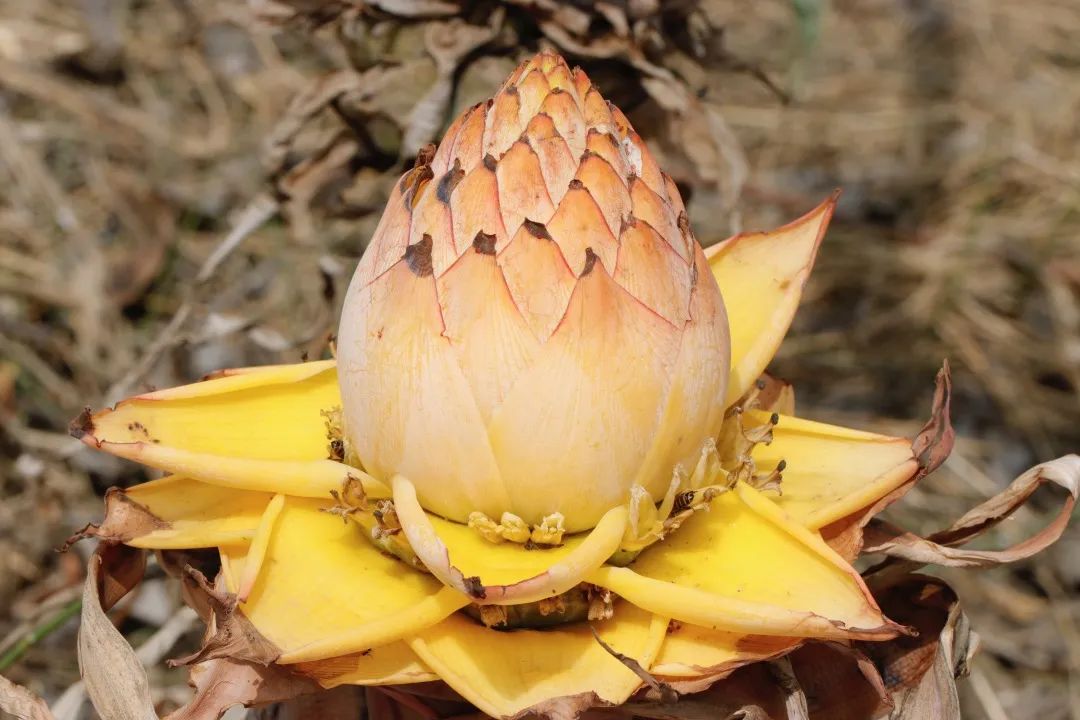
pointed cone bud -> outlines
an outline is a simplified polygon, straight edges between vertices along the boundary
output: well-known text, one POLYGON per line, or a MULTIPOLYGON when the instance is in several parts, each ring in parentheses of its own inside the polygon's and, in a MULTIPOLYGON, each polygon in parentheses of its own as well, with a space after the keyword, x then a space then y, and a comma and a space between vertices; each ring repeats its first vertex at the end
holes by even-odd
POLYGON ((390 204, 357 270, 344 307, 338 349, 346 433, 365 469, 381 481, 400 473, 412 483, 424 508, 463 523, 474 510, 496 518, 508 511, 534 524, 553 512, 563 514, 568 531, 588 530, 611 508, 626 501, 635 483, 662 497, 675 463, 690 465, 720 426, 729 367, 728 325, 719 290, 685 219, 681 197, 622 114, 605 101, 580 69, 571 70, 560 57, 546 52, 522 64, 492 100, 474 106, 455 121, 435 153, 424 153, 402 187, 403 199, 390 204))

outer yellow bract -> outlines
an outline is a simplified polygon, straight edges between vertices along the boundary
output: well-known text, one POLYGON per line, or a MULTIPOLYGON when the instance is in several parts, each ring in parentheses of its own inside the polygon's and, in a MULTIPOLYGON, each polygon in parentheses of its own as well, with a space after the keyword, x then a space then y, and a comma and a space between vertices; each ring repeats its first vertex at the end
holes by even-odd
POLYGON ((884 617, 855 570, 821 538, 819 529, 879 503, 910 481, 920 469, 908 441, 793 418, 789 397, 728 413, 754 387, 790 324, 836 199, 777 231, 736 236, 704 252, 692 238, 675 188, 619 112, 605 103, 586 78, 551 54, 523 64, 492 103, 475 108, 450 128, 445 154, 426 154, 398 186, 384 222, 407 226, 381 230, 350 292, 364 307, 346 310, 345 342, 361 345, 377 337, 378 350, 346 351, 342 361, 349 384, 385 381, 345 397, 345 451, 341 453, 339 366, 331 361, 228 371, 203 382, 135 397, 81 421, 76 431, 87 444, 173 474, 111 495, 100 537, 144 548, 219 548, 224 585, 240 599, 239 610, 278 653, 275 661, 324 684, 403 684, 439 678, 493 717, 626 702, 642 680, 593 637, 665 680, 709 682, 748 662, 779 655, 806 638, 886 640, 903 630, 884 617), (612 560, 652 507, 631 514, 629 491, 635 483, 660 502, 676 462, 691 463, 711 451, 724 420, 775 429, 743 457, 764 474, 784 466, 781 495, 739 481, 664 504, 663 511, 683 510, 682 527, 665 529, 659 542, 612 560), (462 523, 470 510, 515 512, 528 527, 553 509, 566 518, 568 533, 557 548, 490 540, 462 523), (539 600, 547 613, 561 613, 559 593, 577 589, 593 599, 591 619, 504 633, 472 619, 539 600), (524 372, 527 380, 472 374, 472 363, 524 372), (585 356, 600 370, 574 375, 572 359, 585 356), (375 362, 404 364, 389 374, 374 371, 375 362), (509 298, 521 314, 503 314, 509 298))

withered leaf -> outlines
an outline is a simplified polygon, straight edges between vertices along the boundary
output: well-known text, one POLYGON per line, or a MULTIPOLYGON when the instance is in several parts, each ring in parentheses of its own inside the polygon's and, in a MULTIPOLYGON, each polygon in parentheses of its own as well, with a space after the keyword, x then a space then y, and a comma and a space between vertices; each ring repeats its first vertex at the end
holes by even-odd
POLYGON ((919 463, 919 469, 909 480, 875 503, 830 524, 821 529, 821 534, 828 544, 850 562, 864 550, 864 529, 871 520, 887 507, 905 495, 916 483, 939 467, 951 453, 955 440, 955 433, 950 420, 951 378, 949 365, 946 361, 937 376, 930 418, 913 441, 912 450, 919 463))
POLYGON ((1080 456, 1072 454, 1035 466, 1014 480, 1005 490, 971 510, 947 529, 924 538, 876 518, 866 527, 864 552, 884 554, 902 563, 885 561, 892 573, 913 569, 924 564, 983 568, 1016 561, 1036 554, 1057 540, 1067 526, 1080 491, 1080 456), (1031 537, 1006 549, 989 551, 970 550, 959 547, 984 534, 1023 506, 1035 491, 1045 485, 1058 486, 1068 492, 1058 514, 1051 523, 1031 537))
POLYGON ((53 720, 53 716, 44 701, 25 688, 10 681, 0 675, 0 714, 10 715, 19 720, 53 720))
POLYGON ((106 611, 129 591, 141 579, 145 566, 145 552, 122 545, 101 544, 90 560, 83 595, 81 623, 78 635, 78 662, 88 695, 101 716, 113 720, 157 720, 145 671, 135 652, 106 615, 106 611))

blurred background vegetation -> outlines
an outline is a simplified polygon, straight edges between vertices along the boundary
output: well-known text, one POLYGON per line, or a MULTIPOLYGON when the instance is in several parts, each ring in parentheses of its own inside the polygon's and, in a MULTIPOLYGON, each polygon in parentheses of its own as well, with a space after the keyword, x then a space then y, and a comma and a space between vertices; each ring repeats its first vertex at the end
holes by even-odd
MULTIPOLYGON (((325 354, 340 298, 395 178, 458 111, 488 96, 521 58, 546 45, 559 49, 622 107, 684 191, 697 236, 705 246, 741 230, 765 229, 795 219, 839 186, 844 193, 795 326, 771 370, 797 383, 801 415, 912 435, 929 409, 934 373, 945 357, 953 363, 954 419, 962 437, 950 462, 894 510, 892 518, 922 532, 939 528, 1031 464, 1080 448, 1080 6, 1075 0, 699 0, 619 0, 561 3, 550 0, 230 0, 0 0, 0 641, 0 672, 54 701, 78 679, 72 616, 84 571, 85 550, 54 553, 70 532, 100 517, 103 490, 143 480, 142 469, 83 449, 65 431, 83 405, 102 406, 133 392, 190 381, 221 367, 296 361, 325 354)), ((964 687, 965 718, 1080 718, 1080 554, 1075 530, 1052 551, 1019 567, 980 573, 950 573, 985 647, 964 687)), ((136 646, 175 615, 177 591, 158 574, 126 608, 122 627, 136 646)), ((185 697, 185 673, 155 664, 151 679, 163 709, 185 697)), ((1046 519, 1035 508, 996 531, 996 542, 1015 541, 1046 519)), ((198 639, 193 626, 160 656, 198 639)))

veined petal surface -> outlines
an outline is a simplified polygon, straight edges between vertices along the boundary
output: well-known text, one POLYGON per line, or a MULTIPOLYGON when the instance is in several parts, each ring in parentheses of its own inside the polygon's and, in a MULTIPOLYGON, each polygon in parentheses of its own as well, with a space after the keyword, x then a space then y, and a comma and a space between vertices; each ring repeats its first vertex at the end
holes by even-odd
POLYGON ((241 491, 199 482, 184 476, 170 476, 125 489, 111 488, 106 497, 106 514, 102 525, 93 532, 99 537, 147 549, 187 549, 216 547, 220 545, 247 542, 252 539, 261 517, 272 496, 268 493, 241 491))
MULTIPOLYGON (((775 502, 796 521, 815 530, 875 502, 909 480, 919 469, 909 440, 850 429, 780 414, 771 444, 758 443, 751 454, 760 471, 771 471, 782 459, 786 464, 783 472, 782 493, 775 502)), ((770 418, 768 413, 749 411, 744 416, 750 424, 764 424, 770 418)))
POLYGON ((296 672, 311 678, 327 689, 341 685, 399 685, 439 680, 438 676, 427 667, 404 641, 399 641, 361 652, 327 658, 322 660, 297 663, 290 668, 296 672))
MULTIPOLYGON (((446 589, 437 580, 379 552, 365 536, 358 525, 322 511, 324 505, 308 499, 287 498, 268 542, 264 563, 246 601, 239 608, 265 637, 283 651, 278 663, 290 664, 349 654, 388 644, 438 622, 469 602, 467 597, 446 589)), ((243 577, 247 546, 224 546, 221 550, 230 592, 236 592, 238 579, 243 577)))
MULTIPOLYGON (((551 713, 552 717, 575 717, 578 711, 597 703, 620 704, 626 701, 642 682, 637 676, 597 642, 588 626, 579 624, 557 629, 502 632, 486 628, 458 614, 410 639, 410 646, 446 683, 485 713, 497 718, 516 716, 531 708, 551 713)), ((663 642, 668 623, 666 618, 655 616, 625 603, 616 606, 613 618, 593 625, 600 638, 614 650, 633 659, 648 669, 663 642)))
POLYGON ((801 218, 774 231, 739 234, 706 249, 705 253, 724 298, 731 332, 731 378, 728 385, 726 405, 731 405, 749 389, 771 360, 791 324, 819 246, 838 199, 835 195, 801 218))
POLYGON ((696 514, 661 544, 649 548, 628 568, 605 566, 592 573, 587 581, 607 588, 639 607, 680 621, 713 629, 752 634, 834 638, 883 638, 895 636, 901 629, 884 618, 857 572, 844 562, 819 536, 791 520, 764 495, 742 484, 713 500, 708 511, 696 514))
POLYGON ((650 670, 652 674, 668 681, 676 679, 699 679, 711 681, 722 678, 742 665, 782 655, 801 643, 804 639, 779 636, 751 635, 714 630, 688 624, 678 624, 669 631, 659 654, 650 670))
POLYGON ((330 459, 325 413, 341 406, 334 361, 315 362, 231 371, 204 381, 136 396, 118 403, 114 409, 80 417, 71 429, 85 444, 140 463, 206 482, 244 489, 311 497, 328 497, 350 474, 361 479, 371 495, 386 495, 385 489, 360 471, 330 459))

